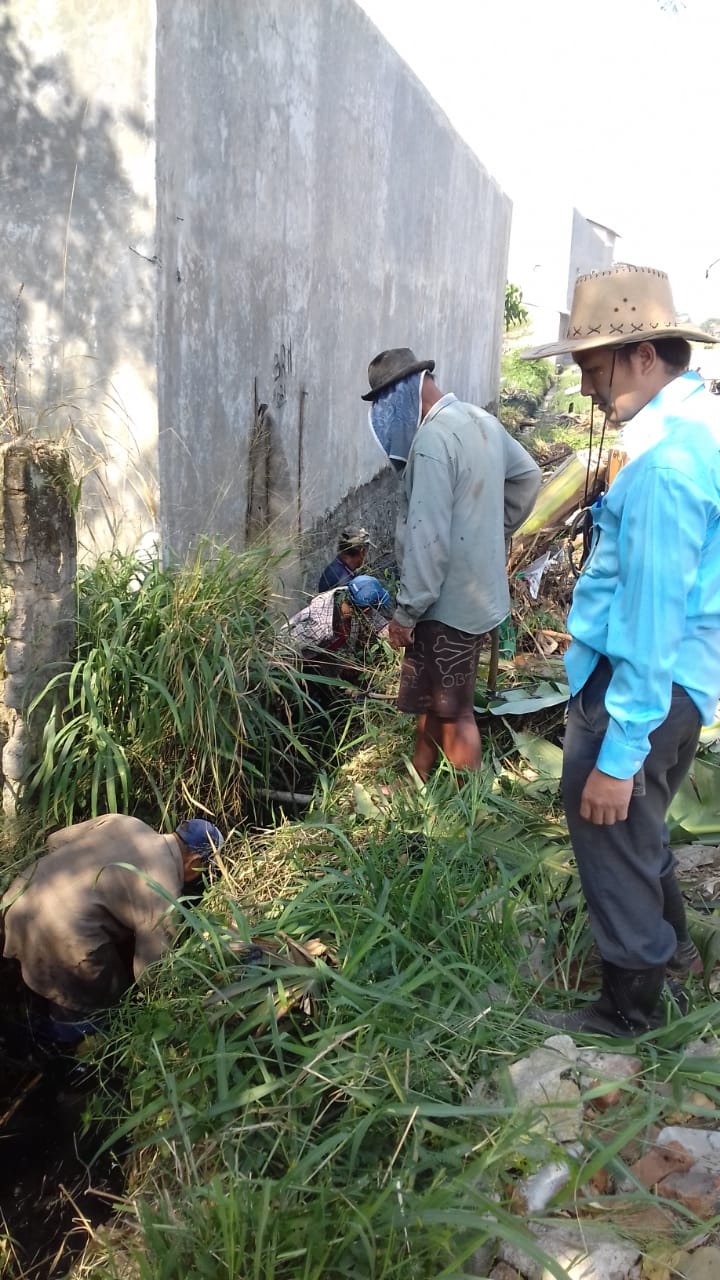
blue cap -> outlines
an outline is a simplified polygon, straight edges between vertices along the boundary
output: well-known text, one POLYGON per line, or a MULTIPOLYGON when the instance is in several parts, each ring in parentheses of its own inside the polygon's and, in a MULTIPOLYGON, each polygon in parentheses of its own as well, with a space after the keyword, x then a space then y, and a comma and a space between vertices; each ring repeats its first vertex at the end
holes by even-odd
POLYGON ((391 602, 389 593, 375 577, 364 574, 357 576, 347 583, 347 590, 354 604, 359 608, 387 608, 391 602))
POLYGON ((192 819, 181 822, 175 830, 175 834, 192 850, 202 856, 206 861, 211 859, 214 853, 218 851, 224 844, 224 837, 216 826, 209 821, 198 819, 192 819))

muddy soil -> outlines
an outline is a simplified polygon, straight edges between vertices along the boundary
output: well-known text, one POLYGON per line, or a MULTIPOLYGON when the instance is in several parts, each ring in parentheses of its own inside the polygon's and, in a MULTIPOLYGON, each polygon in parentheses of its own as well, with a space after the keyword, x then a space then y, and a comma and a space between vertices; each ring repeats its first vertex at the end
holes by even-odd
POLYGON ((113 1198, 123 1192, 121 1164, 111 1154, 95 1159, 105 1137, 96 1129, 84 1132, 83 1119, 94 1083, 74 1057, 50 1053, 30 1037, 27 1010, 8 962, 0 962, 0 1168, 0 1275, 31 1280, 48 1280, 67 1275, 73 1260, 83 1251, 90 1229, 108 1220, 113 1214, 113 1198))
POLYGON ((67 1275, 72 1260, 80 1254, 88 1238, 88 1225, 93 1228, 112 1216, 112 1197, 122 1191, 122 1176, 117 1163, 109 1156, 90 1164, 100 1144, 97 1134, 82 1135, 82 1117, 87 1097, 68 1089, 52 1074, 36 1083, 37 1074, 3 1072, 3 1093, 8 1084, 28 1093, 18 1108, 0 1130, 0 1210, 3 1218, 2 1233, 8 1241, 0 1258, 3 1262, 2 1274, 37 1280, 67 1275))

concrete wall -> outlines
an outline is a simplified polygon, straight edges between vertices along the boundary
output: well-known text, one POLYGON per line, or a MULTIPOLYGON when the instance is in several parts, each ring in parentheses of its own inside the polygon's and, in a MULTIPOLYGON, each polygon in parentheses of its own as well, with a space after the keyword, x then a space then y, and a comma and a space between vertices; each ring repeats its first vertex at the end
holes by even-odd
POLYGON ((572 209, 565 201, 544 193, 534 206, 528 201, 514 206, 509 255, 508 278, 522 289, 523 303, 528 312, 529 321, 519 345, 528 346, 557 340, 562 316, 565 308, 572 230, 572 209))
POLYGON ((384 346, 408 345, 437 359, 439 384, 485 406, 496 401, 510 204, 408 69, 352 0, 124 0, 0 0, 0 123, 6 143, 0 152, 0 206, 6 251, 0 300, 0 366, 15 372, 25 430, 66 438, 85 480, 80 538, 85 548, 128 547, 159 523, 167 546, 182 555, 204 532, 240 547, 248 536, 301 547, 310 576, 334 548, 338 523, 360 518, 381 541, 392 523, 395 482, 369 432, 363 402, 368 359, 384 346))
POLYGON ((585 216, 566 202, 549 197, 535 208, 526 205, 514 211, 509 260, 509 278, 523 290, 523 302, 529 313, 529 323, 518 345, 528 346, 553 341, 565 333, 576 277, 589 271, 606 269, 614 259, 615 232, 585 216))
POLYGON ((496 402, 510 204, 408 69, 351 0, 214 0, 158 0, 157 87, 159 274, 159 430, 162 533, 178 552, 209 530, 236 545, 267 527, 275 544, 301 534, 311 539, 313 567, 323 558, 322 535, 333 553, 339 504, 383 471, 381 483, 362 492, 362 520, 373 527, 372 497, 390 510, 391 475, 367 426, 367 407, 360 402, 369 358, 386 346, 411 345, 419 355, 436 357, 439 384, 483 405, 496 402))
MULTIPOLYGON (((67 454, 55 446, 21 439, 0 447, 0 696, 0 785, 3 815, 15 815, 25 768, 36 756, 37 745, 26 715, 31 701, 58 672, 67 668, 75 637, 76 530, 70 494, 73 486, 67 454)), ((41 715, 35 721, 42 727, 41 715)))
POLYGON ((582 215, 577 209, 573 209, 573 216, 570 249, 570 259, 568 277, 566 311, 570 312, 577 276, 588 272, 605 270, 612 266, 617 235, 614 231, 582 215))
POLYGON ((0 293, 0 362, 11 374, 17 359, 17 380, 26 426, 41 434, 67 434, 80 471, 85 472, 84 541, 105 546, 116 539, 129 545, 157 519, 157 433, 155 336, 154 5, 148 0, 0 0, 0 215, 3 227, 3 266, 0 293))

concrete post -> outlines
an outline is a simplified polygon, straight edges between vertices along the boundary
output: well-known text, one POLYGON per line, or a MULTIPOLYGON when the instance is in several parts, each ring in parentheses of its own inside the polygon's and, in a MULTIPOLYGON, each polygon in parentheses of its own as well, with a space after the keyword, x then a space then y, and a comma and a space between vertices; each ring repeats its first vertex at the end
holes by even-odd
POLYGON ((37 747, 27 722, 27 706, 54 674, 67 665, 76 634, 74 588, 76 573, 76 530, 71 498, 73 482, 65 450, 47 443, 22 439, 0 446, 0 637, 3 645, 0 660, 0 781, 2 785, 2 810, 5 815, 15 815, 22 777, 37 747))

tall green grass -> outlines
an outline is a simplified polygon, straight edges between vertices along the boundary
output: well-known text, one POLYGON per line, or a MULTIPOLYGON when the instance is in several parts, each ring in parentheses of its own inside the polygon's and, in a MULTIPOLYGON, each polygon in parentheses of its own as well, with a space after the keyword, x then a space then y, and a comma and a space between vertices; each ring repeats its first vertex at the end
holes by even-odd
POLYGON ((72 669, 56 674, 36 700, 30 715, 42 718, 40 758, 27 781, 27 804, 38 807, 43 819, 66 823, 105 811, 131 811, 161 822, 193 809, 234 824, 277 769, 281 770, 284 752, 300 759, 308 753, 295 729, 308 707, 293 664, 282 660, 275 647, 275 623, 269 611, 271 564, 264 552, 233 553, 206 547, 180 566, 140 565, 131 557, 113 554, 80 571, 78 583, 78 642, 72 669))
POLYGON ((331 947, 336 964, 320 961, 312 974, 311 1009, 278 1019, 271 996, 309 978, 290 966, 270 977, 261 965, 242 965, 223 944, 218 916, 193 914, 186 942, 165 964, 139 1010, 127 1008, 105 1068, 128 1077, 130 1092, 116 1113, 117 1133, 136 1147, 133 1211, 144 1238, 135 1258, 139 1276, 221 1275, 269 1277, 448 1276, 491 1234, 486 1214, 504 1219, 508 1233, 524 1234, 495 1198, 518 1149, 528 1154, 535 1145, 507 1103, 479 1104, 470 1101, 470 1085, 536 1036, 520 1019, 532 985, 520 978, 501 992, 511 966, 519 975, 525 952, 523 930, 532 919, 531 890, 555 873, 545 863, 557 851, 543 828, 502 798, 451 796, 449 791, 416 807, 412 831, 392 817, 370 825, 350 817, 330 823, 320 815, 292 828, 296 875, 253 922, 242 909, 249 881, 263 880, 263 852, 246 846, 237 856, 243 882, 223 886, 215 899, 243 933, 320 937, 331 947))
MULTIPOLYGON (((225 878, 206 899, 203 911, 187 912, 185 941, 155 972, 155 986, 119 1013, 100 1068, 105 1079, 127 1082, 118 1095, 108 1083, 101 1111, 132 1150, 124 1223, 107 1248, 91 1250, 88 1275, 146 1280, 234 1276, 249 1280, 390 1280, 470 1276, 474 1252, 495 1240, 513 1241, 537 1258, 538 1248, 511 1204, 512 1186, 522 1174, 569 1153, 556 1145, 533 1106, 518 1107, 505 1081, 505 1066, 544 1041, 546 1033, 524 1016, 533 1000, 549 1001, 528 955, 544 940, 546 982, 568 986, 567 966, 582 949, 588 928, 581 901, 568 910, 567 838, 538 812, 499 793, 487 775, 458 791, 442 773, 423 791, 366 820, 326 800, 322 813, 228 849, 225 878), (230 920, 240 937, 320 937, 331 952, 311 970, 243 962, 226 947, 230 920), (279 1017, 276 1004, 299 986, 307 1003, 279 1017), (564 901, 563 946, 559 948, 556 903, 564 901)), ((682 1042, 714 1025, 713 1006, 700 1006, 647 1045, 645 1071, 628 1088, 622 1109, 599 1115, 574 1160, 572 1177, 552 1207, 574 1214, 590 1177, 600 1169, 623 1176, 626 1144, 647 1138, 670 1109, 682 1108, 689 1087, 701 1088, 711 1107, 720 1101, 720 1072, 711 1055, 695 1069, 682 1062, 682 1042)), ((546 1275, 567 1280, 565 1272, 546 1258, 546 1275)), ((690 1214, 683 1227, 688 1238, 697 1230, 690 1214)), ((656 1202, 638 1187, 639 1206, 656 1202)))
POLYGON ((553 865, 559 851, 543 826, 502 797, 449 794, 442 781, 413 811, 369 825, 350 817, 330 823, 320 816, 292 828, 296 874, 252 923, 242 909, 249 882, 263 881, 263 852, 246 846, 237 858, 242 882, 218 890, 216 904, 232 916, 241 933, 319 936, 332 948, 336 964, 320 961, 313 975, 312 1009, 279 1019, 271 996, 309 978, 291 966, 269 978, 262 966, 242 965, 223 945, 218 916, 193 914, 186 942, 163 967, 141 1010, 128 1009, 106 1067, 129 1078, 130 1092, 118 1111, 116 1134, 136 1146, 133 1210, 144 1242, 136 1251, 137 1274, 148 1279, 190 1274, 271 1277, 397 1277, 459 1275, 459 1264, 497 1230, 523 1237, 523 1229, 498 1202, 508 1167, 549 1149, 527 1132, 527 1117, 516 1117, 511 1102, 472 1103, 470 1087, 538 1036, 521 1018, 533 984, 522 976, 526 940, 546 879, 563 881, 566 871, 553 865))
MULTIPOLYGON (((127 1194, 107 1245, 96 1239, 76 1274, 116 1280, 336 1280, 455 1280, 471 1271, 474 1252, 496 1239, 513 1240, 538 1257, 524 1221, 511 1211, 511 1190, 520 1175, 566 1153, 548 1135, 536 1108, 517 1106, 505 1081, 505 1067, 546 1037, 525 1015, 533 1001, 557 1004, 576 986, 591 939, 564 832, 548 808, 522 798, 520 780, 501 785, 491 765, 460 789, 443 768, 423 790, 399 791, 390 805, 372 802, 374 784, 396 768, 410 729, 389 707, 365 702, 335 728, 334 753, 309 817, 252 836, 235 834, 222 853, 222 876, 200 905, 179 907, 184 927, 177 947, 148 975, 149 983, 116 1012, 109 1036, 89 1051, 99 1061, 100 1087, 91 1107, 116 1150, 129 1143, 127 1194), (231 926, 235 937, 321 938, 331 955, 310 969, 245 961, 227 945, 231 926), (372 801, 361 815, 349 801, 354 786, 372 801), (304 999, 283 1016, 277 1010, 298 987, 304 999)), ((268 604, 271 566, 262 555, 218 553, 172 569, 150 568, 137 590, 137 563, 114 555, 84 573, 79 590, 79 641, 64 708, 65 672, 47 692, 58 704, 44 724, 44 756, 31 781, 45 817, 66 822, 101 808, 127 807, 153 819, 204 808, 230 826, 268 786, 268 779, 309 755, 308 699, 293 666, 282 661, 268 604)), ((626 1105, 588 1131, 571 1180, 552 1207, 574 1214, 591 1171, 623 1172, 623 1146, 685 1103, 693 1082, 713 1106, 720 1104, 720 1072, 710 1055, 701 1070, 683 1065, 682 1044, 714 1026, 718 1006, 700 1001, 685 1018, 670 1025, 645 1048, 646 1072, 629 1088, 626 1105)), ((546 1274, 568 1280, 561 1268, 545 1259, 546 1274)))

